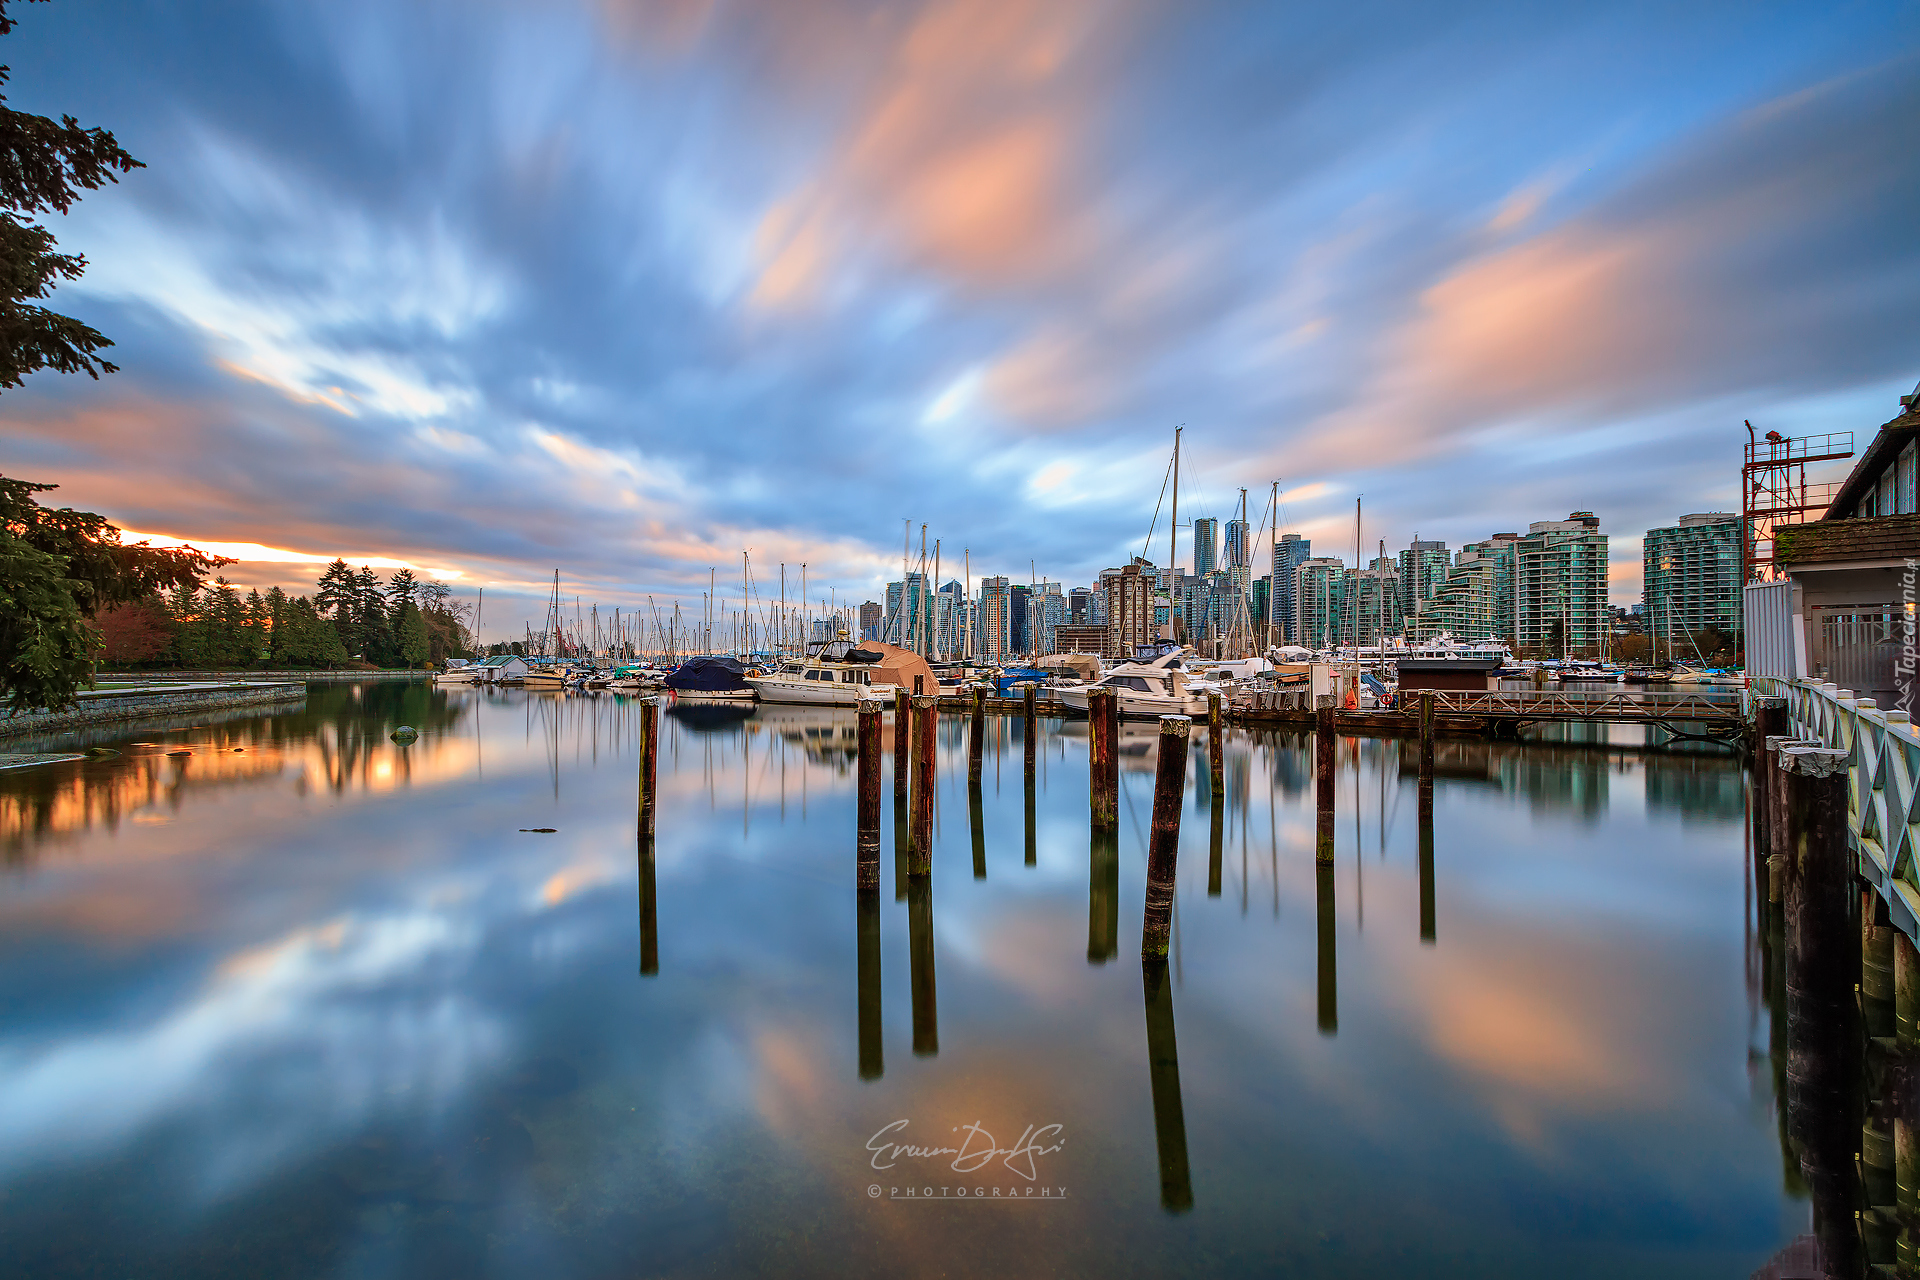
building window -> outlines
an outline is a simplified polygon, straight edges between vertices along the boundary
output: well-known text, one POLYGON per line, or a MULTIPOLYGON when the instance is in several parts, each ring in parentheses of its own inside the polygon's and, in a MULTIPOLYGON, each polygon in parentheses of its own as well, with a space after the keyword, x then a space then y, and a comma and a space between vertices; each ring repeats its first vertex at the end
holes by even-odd
POLYGON ((1920 455, 1920 446, 1910 440, 1899 456, 1896 466, 1897 482, 1897 514, 1910 514, 1920 511, 1920 495, 1916 495, 1916 462, 1920 455))

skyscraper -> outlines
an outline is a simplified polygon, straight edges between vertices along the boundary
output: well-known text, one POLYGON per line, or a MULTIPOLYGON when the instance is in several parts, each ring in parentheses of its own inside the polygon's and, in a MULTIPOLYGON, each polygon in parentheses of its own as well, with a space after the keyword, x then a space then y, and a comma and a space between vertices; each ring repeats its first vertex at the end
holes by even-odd
POLYGON ((859 610, 860 637, 864 640, 879 640, 881 627, 884 615, 882 607, 878 602, 869 601, 862 604, 859 610))
POLYGON ((1217 566, 1218 521, 1213 518, 1196 518, 1193 522, 1193 573, 1195 578, 1203 578, 1217 566))
POLYGON ((1011 586, 1007 577, 983 577, 981 581, 975 642, 975 655, 984 660, 1004 659, 1011 651, 1011 586))
POLYGON ((1151 644, 1156 639, 1154 591, 1156 577, 1151 563, 1137 557, 1121 570, 1102 572, 1108 633, 1108 657, 1132 658, 1136 646, 1151 644))
POLYGON ((1312 555, 1310 541, 1294 533, 1283 534, 1274 544, 1272 569, 1273 587, 1270 610, 1276 642, 1293 644, 1302 643, 1297 633, 1297 568, 1312 555))
POLYGON ((1407 618, 1413 619, 1434 596, 1450 571, 1452 558, 1444 541, 1423 541, 1416 538, 1407 549, 1398 553, 1400 601, 1401 613, 1407 618))
POLYGON ((1228 520, 1226 527, 1226 566, 1232 568, 1248 568, 1251 562, 1250 532, 1248 522, 1240 519, 1228 520))

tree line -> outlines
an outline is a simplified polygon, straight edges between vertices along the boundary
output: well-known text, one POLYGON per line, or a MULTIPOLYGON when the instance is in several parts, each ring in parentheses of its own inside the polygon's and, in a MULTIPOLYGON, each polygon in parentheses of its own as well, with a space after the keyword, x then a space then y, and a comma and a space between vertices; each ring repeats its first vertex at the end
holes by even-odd
POLYGON ((222 577, 202 586, 186 584, 105 610, 98 618, 104 663, 118 667, 161 666, 194 669, 237 669, 260 666, 330 668, 357 662, 383 667, 418 667, 471 653, 468 606, 454 601, 445 583, 419 580, 404 567, 383 581, 366 565, 357 571, 338 558, 322 573, 313 596, 290 596, 277 585, 263 594, 256 588, 244 595, 222 577))

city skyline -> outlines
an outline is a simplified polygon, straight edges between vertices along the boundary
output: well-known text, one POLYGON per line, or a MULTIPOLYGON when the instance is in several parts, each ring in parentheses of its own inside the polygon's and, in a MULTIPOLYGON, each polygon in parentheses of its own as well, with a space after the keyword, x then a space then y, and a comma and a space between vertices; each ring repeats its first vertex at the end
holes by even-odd
POLYGON ((1644 528, 1736 502, 1742 418, 1765 430, 1871 432, 1913 381, 1920 238, 1910 214, 1917 169, 1900 131, 1920 110, 1920 20, 1908 6, 1784 7, 1730 25, 1711 7, 1501 16, 1401 8, 1284 15, 1093 6, 953 5, 660 6, 612 1, 525 14, 488 7, 481 21, 408 5, 129 12, 104 25, 79 4, 24 8, 9 51, 12 105, 101 123, 149 167, 85 199, 55 229, 90 268, 52 301, 112 337, 120 372, 98 381, 38 374, 0 400, 0 473, 61 484, 55 500, 238 556, 235 582, 299 587, 335 556, 487 586, 490 630, 536 608, 552 571, 603 607, 698 599, 711 566, 809 564, 816 591, 868 599, 892 574, 902 506, 997 573, 1084 582, 1143 543, 1176 423, 1186 423, 1180 513, 1225 521, 1279 478, 1287 530, 1339 548, 1355 494, 1366 494, 1368 539, 1468 541, 1534 512, 1597 511, 1612 531, 1611 598, 1638 597, 1644 528), (1387 91, 1414 72, 1420 100, 1387 91))

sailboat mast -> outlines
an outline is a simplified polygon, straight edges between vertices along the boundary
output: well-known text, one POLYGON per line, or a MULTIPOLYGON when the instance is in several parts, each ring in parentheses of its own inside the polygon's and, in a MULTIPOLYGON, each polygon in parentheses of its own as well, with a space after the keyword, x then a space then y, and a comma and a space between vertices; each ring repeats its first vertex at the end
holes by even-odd
MULTIPOLYGON (((940 625, 936 606, 932 623, 932 651, 936 661, 944 661, 944 653, 940 625)), ((939 587, 940 567, 940 539, 936 538, 934 548, 934 570, 932 584, 936 593, 939 587)), ((937 595, 930 598, 930 605, 937 605, 937 595)))
POLYGON ((962 654, 963 660, 970 660, 972 656, 972 595, 970 565, 970 548, 963 550, 963 562, 964 578, 962 654))
POLYGON ((1169 532, 1169 559, 1167 577, 1169 608, 1169 631, 1173 632, 1174 598, 1177 575, 1176 565, 1177 557, 1176 543, 1178 522, 1178 511, 1179 467, 1182 427, 1176 427, 1173 460, 1172 491, 1172 505, 1169 532))

